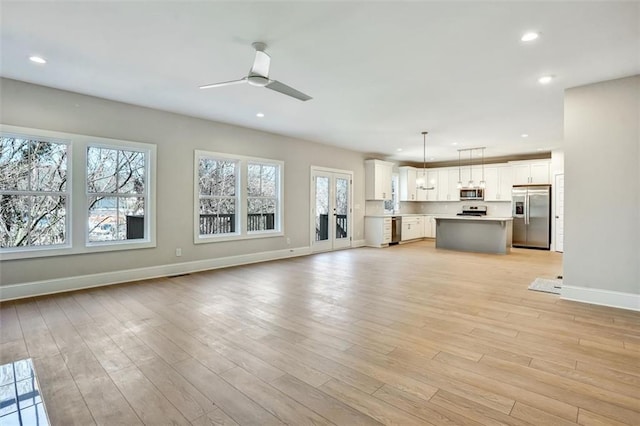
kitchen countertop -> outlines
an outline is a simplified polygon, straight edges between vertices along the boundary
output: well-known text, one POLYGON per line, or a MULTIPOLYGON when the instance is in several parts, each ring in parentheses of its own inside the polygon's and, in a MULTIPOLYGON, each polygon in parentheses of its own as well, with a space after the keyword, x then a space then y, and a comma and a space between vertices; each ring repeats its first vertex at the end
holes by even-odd
POLYGON ((454 215, 456 216, 446 215, 436 215, 435 220, 442 219, 468 220, 492 221, 510 221, 514 219, 511 217, 505 217, 483 216, 460 216, 454 215))
POLYGON ((365 215, 365 217, 383 218, 388 217, 408 217, 429 216, 433 216, 450 217, 450 216, 446 214, 430 213, 424 213, 410 214, 399 213, 395 214, 391 214, 373 215, 365 215))

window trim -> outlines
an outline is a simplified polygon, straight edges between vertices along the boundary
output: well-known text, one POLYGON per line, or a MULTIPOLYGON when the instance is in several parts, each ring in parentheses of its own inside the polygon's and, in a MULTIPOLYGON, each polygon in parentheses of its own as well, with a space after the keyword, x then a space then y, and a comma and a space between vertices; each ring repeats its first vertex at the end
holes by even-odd
POLYGON ((64 244, 57 244, 42 246, 34 246, 12 247, 0 248, 0 260, 11 258, 20 258, 35 257, 39 252, 48 253, 42 255, 48 256, 52 252, 58 252, 70 250, 72 246, 73 237, 72 233, 73 213, 72 205, 73 193, 73 177, 72 164, 73 152, 71 140, 65 137, 43 135, 33 131, 34 129, 28 129, 12 128, 16 130, 5 130, 8 126, 0 125, 0 135, 3 137, 9 137, 40 141, 66 145, 66 191, 27 191, 13 190, 1 191, 6 194, 12 194, 22 196, 44 196, 48 195, 59 196, 66 196, 67 200, 65 211, 65 230, 66 240, 64 244))
POLYGON ((0 249, 0 261, 44 257, 151 248, 156 247, 156 216, 157 146, 153 144, 86 135, 29 128, 0 124, 0 133, 5 134, 14 134, 47 140, 60 140, 69 142, 69 150, 67 156, 67 179, 70 184, 69 203, 67 211, 69 218, 68 240, 69 246, 62 247, 58 246, 41 247, 17 250, 0 249), (87 165, 87 147, 101 144, 110 147, 115 146, 124 149, 149 150, 148 173, 148 202, 145 208, 145 226, 148 231, 148 239, 140 240, 124 240, 117 243, 105 245, 92 243, 90 246, 86 244, 88 229, 86 222, 88 211, 88 199, 86 193, 87 165))
POLYGON ((284 162, 280 160, 262 158, 201 150, 194 150, 194 193, 193 226, 194 244, 202 244, 284 236, 284 189, 283 185, 284 177, 284 162), (232 234, 226 234, 200 235, 199 228, 200 215, 199 210, 200 195, 199 190, 199 162, 200 158, 206 158, 232 161, 236 161, 238 165, 238 172, 236 178, 236 196, 238 201, 236 211, 236 232, 232 234), (246 230, 248 221, 246 215, 247 210, 248 188, 244 183, 248 181, 248 163, 256 164, 273 165, 278 167, 277 188, 278 198, 275 222, 277 228, 273 230, 251 231, 246 230))
POLYGON ((103 195, 118 198, 134 197, 137 195, 128 195, 120 193, 104 193, 100 192, 94 193, 89 193, 88 186, 87 153, 89 148, 100 148, 114 150, 142 152, 145 156, 145 191, 142 193, 145 200, 145 216, 144 230, 145 238, 132 240, 89 241, 89 229, 88 222, 85 231, 85 247, 94 249, 100 247, 110 247, 124 245, 143 245, 149 243, 151 240, 150 220, 147 220, 148 205, 150 200, 150 186, 148 177, 151 171, 151 153, 149 148, 137 146, 134 147, 133 143, 126 145, 116 144, 94 143, 88 142, 84 148, 84 183, 83 188, 84 196, 83 200, 85 205, 85 218, 88 218, 89 201, 90 197, 103 195))

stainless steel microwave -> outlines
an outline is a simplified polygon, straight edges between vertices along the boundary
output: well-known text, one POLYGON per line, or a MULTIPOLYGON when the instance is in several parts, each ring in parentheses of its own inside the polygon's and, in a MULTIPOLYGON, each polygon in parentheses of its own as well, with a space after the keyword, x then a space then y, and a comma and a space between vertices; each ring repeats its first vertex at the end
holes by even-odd
POLYGON ((484 190, 481 188, 463 188, 461 189, 460 190, 460 197, 459 195, 460 200, 483 200, 484 198, 484 190))

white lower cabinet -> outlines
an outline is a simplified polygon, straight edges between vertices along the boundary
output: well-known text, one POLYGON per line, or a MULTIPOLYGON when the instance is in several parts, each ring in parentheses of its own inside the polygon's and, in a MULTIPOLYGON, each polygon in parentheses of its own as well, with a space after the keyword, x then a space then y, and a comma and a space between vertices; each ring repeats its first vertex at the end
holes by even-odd
POLYGON ((365 242, 367 246, 374 247, 382 247, 386 246, 391 242, 392 234, 392 222, 391 217, 365 217, 365 242))
POLYGON ((402 230, 401 241, 405 241, 417 239, 420 239, 424 237, 424 233, 423 216, 403 216, 402 221, 402 230))
POLYGON ((426 215, 428 216, 424 216, 423 222, 424 222, 423 226, 424 230, 424 237, 427 238, 435 238, 436 235, 435 216, 430 216, 426 215))

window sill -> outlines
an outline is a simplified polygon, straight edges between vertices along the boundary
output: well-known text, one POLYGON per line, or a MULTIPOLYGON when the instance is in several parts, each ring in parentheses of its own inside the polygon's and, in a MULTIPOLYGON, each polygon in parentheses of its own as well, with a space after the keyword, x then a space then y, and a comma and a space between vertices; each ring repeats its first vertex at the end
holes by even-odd
POLYGON ((280 237, 284 236, 284 232, 280 231, 259 231, 247 234, 241 235, 234 234, 236 235, 223 235, 199 236, 194 240, 194 244, 204 244, 213 243, 234 241, 256 239, 263 238, 280 237))
POLYGON ((73 248, 69 246, 65 247, 32 248, 21 250, 17 250, 4 252, 0 251, 0 261, 4 261, 25 259, 60 256, 86 254, 115 251, 121 251, 150 248, 156 248, 155 242, 148 241, 138 242, 132 242, 126 241, 117 244, 91 243, 84 247, 73 248))

